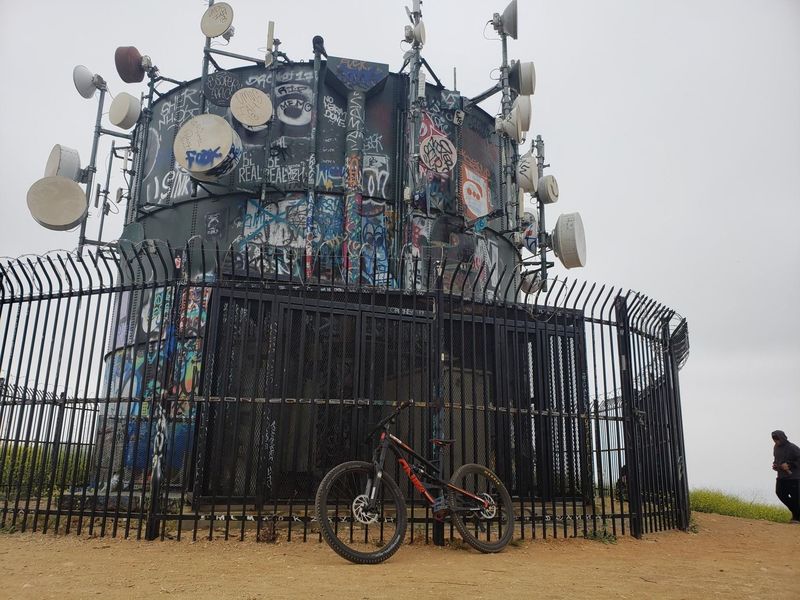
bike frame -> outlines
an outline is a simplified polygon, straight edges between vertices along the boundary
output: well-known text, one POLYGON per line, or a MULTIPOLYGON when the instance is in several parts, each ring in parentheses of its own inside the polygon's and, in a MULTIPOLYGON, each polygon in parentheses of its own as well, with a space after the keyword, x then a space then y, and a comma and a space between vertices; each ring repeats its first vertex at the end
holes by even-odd
POLYGON ((431 495, 429 487, 443 490, 447 489, 452 490, 462 496, 478 502, 481 508, 487 509, 490 505, 487 500, 458 487, 441 478, 441 469, 415 451, 398 437, 384 429, 380 436, 380 445, 376 448, 373 458, 373 465, 375 469, 375 481, 368 480, 365 492, 371 506, 374 506, 382 480, 386 457, 389 449, 393 451, 400 466, 415 488, 428 502, 431 506, 438 510, 446 509, 452 511, 472 511, 479 507, 474 506, 466 507, 443 506, 436 508, 437 500, 431 495), (408 455, 412 460, 411 464, 405 459, 404 454, 408 455), (420 480, 420 476, 428 483, 428 487, 420 480))

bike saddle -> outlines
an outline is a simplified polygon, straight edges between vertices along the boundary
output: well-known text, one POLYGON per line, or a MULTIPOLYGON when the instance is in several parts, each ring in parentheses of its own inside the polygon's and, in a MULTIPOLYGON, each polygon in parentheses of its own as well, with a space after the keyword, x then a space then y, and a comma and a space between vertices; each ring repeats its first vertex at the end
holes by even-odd
POLYGON ((447 447, 453 444, 456 440, 454 439, 437 439, 436 438, 429 440, 435 445, 441 447, 447 447))

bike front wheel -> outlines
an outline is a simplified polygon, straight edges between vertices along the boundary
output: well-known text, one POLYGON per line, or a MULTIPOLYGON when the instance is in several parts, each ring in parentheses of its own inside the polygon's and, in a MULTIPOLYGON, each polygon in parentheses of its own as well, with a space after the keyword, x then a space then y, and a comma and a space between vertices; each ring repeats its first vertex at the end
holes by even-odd
POLYGON ((477 464, 465 464, 458 469, 451 478, 450 484, 458 489, 450 488, 448 492, 452 522, 466 543, 481 552, 492 553, 501 551, 510 541, 513 535, 515 521, 513 504, 509 493, 497 475, 485 466, 477 464))
POLYGON ((319 486, 315 502, 316 514, 322 536, 331 548, 342 557, 352 562, 362 564, 375 564, 385 561, 395 553, 403 541, 407 524, 406 508, 402 494, 398 486, 386 473, 382 474, 380 489, 377 497, 373 503, 366 495, 370 482, 374 482, 374 466, 368 462, 351 461, 339 465, 326 474, 319 486))

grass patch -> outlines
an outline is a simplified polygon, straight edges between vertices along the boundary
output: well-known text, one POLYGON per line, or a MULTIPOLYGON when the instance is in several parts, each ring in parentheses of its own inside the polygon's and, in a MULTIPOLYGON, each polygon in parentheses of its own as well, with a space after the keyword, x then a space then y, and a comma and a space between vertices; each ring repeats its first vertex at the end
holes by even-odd
POLYGON ((605 527, 588 532, 585 538, 589 540, 597 541, 604 544, 615 544, 617 541, 617 537, 610 531, 605 527))
POLYGON ((690 492, 690 506, 692 511, 717 514, 744 518, 766 520, 781 523, 789 523, 791 516, 789 511, 781 507, 744 500, 738 497, 715 490, 703 489, 697 489, 690 492))

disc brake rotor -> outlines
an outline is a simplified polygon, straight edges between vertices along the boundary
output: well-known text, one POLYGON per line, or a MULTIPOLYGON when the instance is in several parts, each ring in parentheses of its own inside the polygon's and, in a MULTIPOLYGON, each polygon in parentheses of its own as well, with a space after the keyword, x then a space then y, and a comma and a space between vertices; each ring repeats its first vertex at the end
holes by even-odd
POLYGON ((487 507, 482 509, 479 513, 482 519, 492 519, 496 516, 497 512, 497 505, 494 499, 488 493, 484 493, 480 495, 483 499, 487 501, 488 505, 487 507))
POLYGON ((378 520, 378 515, 377 511, 371 511, 369 508, 369 500, 366 495, 362 494, 355 498, 352 504, 352 509, 354 517, 359 523, 366 524, 375 524, 378 520))

